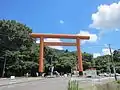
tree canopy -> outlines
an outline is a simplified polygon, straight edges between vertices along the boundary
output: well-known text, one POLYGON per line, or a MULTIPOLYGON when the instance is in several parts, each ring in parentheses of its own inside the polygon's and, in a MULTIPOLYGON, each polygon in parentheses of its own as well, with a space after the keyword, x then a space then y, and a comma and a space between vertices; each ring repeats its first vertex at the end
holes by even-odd
MULTIPOLYGON (((6 60, 6 67, 5 69, 6 73, 4 73, 8 76, 12 74, 17 75, 15 74, 23 75, 24 72, 22 71, 27 71, 25 70, 29 63, 28 62, 28 61, 32 61, 33 60, 31 56, 32 56, 34 52, 32 52, 32 48, 33 42, 34 40, 30 37, 29 33, 33 32, 32 31, 32 29, 31 29, 25 25, 18 22, 14 20, 0 20, 0 56, 5 59, 1 60, 1 63, 4 63, 4 60, 6 60)), ((36 62, 35 66, 37 64, 36 62)))

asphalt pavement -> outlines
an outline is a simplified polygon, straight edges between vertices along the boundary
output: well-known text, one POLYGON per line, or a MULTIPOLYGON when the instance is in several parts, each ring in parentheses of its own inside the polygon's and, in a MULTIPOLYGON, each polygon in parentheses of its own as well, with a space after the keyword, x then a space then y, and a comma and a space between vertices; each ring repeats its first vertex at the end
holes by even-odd
POLYGON ((70 80, 75 80, 79 81, 79 87, 83 88, 88 87, 88 88, 95 85, 96 84, 103 84, 109 82, 114 81, 114 77, 95 78, 91 78, 77 77, 71 77, 73 78, 68 77, 64 77, 48 78, 43 78, 37 77, 35 78, 19 78, 15 80, 11 80, 7 79, 0 80, 0 90, 67 90, 68 82, 70 80), (3 84, 5 85, 2 85, 3 84))
POLYGON ((25 83, 25 82, 29 82, 42 79, 41 77, 27 77, 29 78, 25 77, 17 77, 13 79, 7 78, 0 78, 0 87, 3 86, 14 84, 25 83))
POLYGON ((0 90, 67 90, 67 86, 68 84, 69 78, 65 77, 67 78, 63 77, 58 77, 60 78, 46 78, 38 80, 32 81, 33 82, 28 82, 16 84, 12 84, 4 86, 0 86, 0 90))

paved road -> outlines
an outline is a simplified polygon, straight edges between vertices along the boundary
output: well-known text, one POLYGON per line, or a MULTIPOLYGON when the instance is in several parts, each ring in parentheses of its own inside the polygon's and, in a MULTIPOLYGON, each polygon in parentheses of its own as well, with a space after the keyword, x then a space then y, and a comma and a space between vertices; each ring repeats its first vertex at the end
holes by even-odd
MULTIPOLYGON (((9 85, 5 86, 0 86, 0 90, 67 90, 68 80, 71 78, 60 77, 58 78, 48 78, 38 79, 34 81, 22 83, 9 85)), ((87 87, 92 86, 95 84, 101 84, 109 82, 114 80, 114 77, 98 78, 93 78, 95 79, 91 78, 76 77, 72 77, 71 80, 78 80, 79 82, 80 87, 83 88, 87 87)), ((3 83, 7 81, 5 80, 4 80, 0 82, 1 83, 3 83)), ((23 79, 25 78, 21 79, 21 80, 25 80, 23 79)), ((17 81, 19 80, 18 78, 17 81)))
POLYGON ((0 87, 0 90, 67 90, 67 86, 69 78, 45 78, 47 79, 43 79, 35 81, 25 83, 17 84, 16 84, 5 86, 0 87))
POLYGON ((0 78, 0 87, 3 86, 4 86, 16 83, 28 82, 42 79, 41 77, 27 77, 29 78, 23 77, 16 77, 15 79, 5 78, 0 78))

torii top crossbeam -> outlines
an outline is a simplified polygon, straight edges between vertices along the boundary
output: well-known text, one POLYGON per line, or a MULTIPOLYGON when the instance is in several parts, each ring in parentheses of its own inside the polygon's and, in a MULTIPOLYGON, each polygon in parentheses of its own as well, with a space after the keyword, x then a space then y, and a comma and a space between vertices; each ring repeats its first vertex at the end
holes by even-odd
POLYGON ((78 39, 76 38, 83 39, 89 39, 91 37, 87 36, 83 36, 70 34, 47 34, 35 33, 31 33, 31 36, 34 38, 38 38, 42 37, 47 38, 61 38, 74 39, 78 39))

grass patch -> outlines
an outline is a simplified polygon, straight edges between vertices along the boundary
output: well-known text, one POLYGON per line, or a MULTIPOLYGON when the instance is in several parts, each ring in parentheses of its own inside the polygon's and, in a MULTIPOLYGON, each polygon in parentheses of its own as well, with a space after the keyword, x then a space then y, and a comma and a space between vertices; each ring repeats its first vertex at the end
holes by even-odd
POLYGON ((101 85, 96 85, 97 89, 98 90, 120 90, 120 85, 116 83, 110 82, 112 83, 109 83, 101 85))
POLYGON ((116 83, 120 84, 120 80, 117 80, 116 83))
POLYGON ((84 90, 80 88, 79 87, 79 82, 75 80, 71 81, 69 81, 68 84, 68 90, 84 90))
POLYGON ((120 81, 116 81, 104 84, 96 84, 93 86, 82 88, 80 88, 79 81, 75 80, 71 81, 69 81, 68 86, 68 90, 120 90, 120 81))

